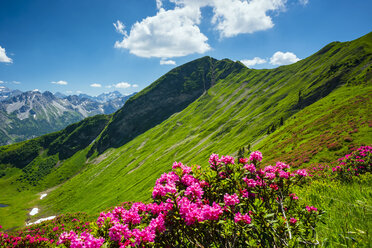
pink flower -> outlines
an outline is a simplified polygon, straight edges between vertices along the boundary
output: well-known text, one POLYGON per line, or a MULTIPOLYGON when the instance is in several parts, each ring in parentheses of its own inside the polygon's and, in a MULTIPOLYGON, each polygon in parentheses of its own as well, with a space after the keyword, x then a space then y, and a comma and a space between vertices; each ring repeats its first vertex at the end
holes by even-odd
POLYGON ((189 174, 186 174, 182 177, 181 182, 187 186, 189 186, 193 184, 198 182, 198 179, 197 179, 193 176, 189 174))
POLYGON ((244 180, 242 181, 245 181, 247 183, 248 187, 254 188, 255 186, 256 188, 257 182, 253 179, 247 179, 246 177, 242 179, 244 180))
POLYGON ((252 161, 256 161, 261 162, 262 160, 262 153, 259 151, 255 151, 250 154, 250 158, 248 158, 252 161))
POLYGON ((297 170, 296 173, 297 174, 304 177, 308 176, 308 174, 306 170, 307 169, 299 169, 301 170, 297 170))
POLYGON ((230 156, 226 155, 228 156, 223 156, 221 157, 221 161, 225 163, 226 165, 229 164, 234 164, 235 162, 234 163, 234 158, 230 156))
POLYGON ((109 235, 111 240, 114 241, 121 241, 122 237, 124 236, 125 239, 127 239, 131 236, 130 231, 127 225, 123 225, 119 223, 117 223, 109 229, 109 235))
POLYGON ((180 168, 182 169, 182 173, 184 174, 188 174, 191 173, 192 170, 191 167, 186 166, 184 165, 180 162, 174 162, 172 168, 174 170, 178 169, 176 168, 180 168))
POLYGON ((275 173, 266 173, 265 177, 269 179, 270 180, 276 179, 274 178, 276 177, 275 173))
POLYGON ((214 154, 214 153, 210 156, 209 160, 210 166, 213 169, 217 169, 217 168, 220 164, 221 160, 219 158, 218 154, 214 154))
POLYGON ((313 211, 316 212, 317 210, 317 208, 313 206, 306 206, 306 210, 309 212, 313 211))
POLYGON ((295 218, 290 218, 290 222, 291 224, 295 224, 298 220, 295 218))
POLYGON ((206 205, 203 206, 203 215, 205 219, 212 220, 218 220, 220 215, 224 212, 223 211, 219 204, 213 202, 212 206, 206 205))
POLYGON ((202 199, 201 198, 204 192, 201 187, 199 183, 195 183, 190 186, 188 187, 187 188, 185 192, 185 195, 189 195, 198 199, 202 199))
POLYGON ((238 213, 235 214, 234 220, 236 223, 240 223, 249 224, 251 223, 251 219, 249 215, 247 214, 242 215, 239 211, 238 213))
POLYGON ((224 201, 226 206, 230 206, 235 205, 240 203, 238 202, 240 202, 238 197, 236 193, 235 193, 232 195, 230 195, 226 193, 224 196, 224 201))
POLYGON ((255 165, 253 164, 246 164, 245 166, 244 164, 244 169, 245 169, 252 173, 255 173, 256 169, 255 165))
POLYGON ((290 173, 288 172, 283 171, 279 171, 279 176, 280 178, 284 178, 288 179, 290 175, 290 173))
POLYGON ((293 200, 298 200, 299 199, 298 196, 297 197, 295 193, 292 193, 288 195, 291 197, 292 197, 293 200))
POLYGON ((239 163, 244 164, 248 162, 248 158, 240 158, 239 161, 239 163))
POLYGON ((286 163, 281 162, 277 162, 276 165, 276 167, 282 170, 287 169, 291 168, 289 167, 291 166, 284 164, 286 163))

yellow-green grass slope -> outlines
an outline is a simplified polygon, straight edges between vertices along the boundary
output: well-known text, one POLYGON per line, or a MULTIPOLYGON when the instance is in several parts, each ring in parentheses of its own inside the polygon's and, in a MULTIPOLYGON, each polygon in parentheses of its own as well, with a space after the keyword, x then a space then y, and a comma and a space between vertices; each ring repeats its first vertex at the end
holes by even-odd
MULTIPOLYGON (((267 135, 267 130, 274 122, 277 126, 282 116, 284 120, 283 129, 290 127, 293 119, 287 119, 298 111, 296 118, 302 118, 308 112, 319 113, 312 117, 315 121, 329 111, 335 111, 335 118, 326 118, 312 125, 328 129, 333 134, 333 126, 348 124, 354 118, 364 119, 356 124, 359 128, 358 132, 351 134, 354 145, 372 142, 368 135, 369 127, 366 123, 369 117, 370 95, 371 88, 372 54, 371 34, 355 41, 344 43, 332 43, 314 55, 295 64, 271 70, 253 70, 247 69, 237 74, 233 74, 218 82, 197 100, 182 111, 173 115, 165 121, 117 149, 111 149, 91 161, 84 171, 51 193, 43 204, 50 210, 58 212, 81 211, 95 212, 123 201, 138 200, 146 201, 150 199, 151 189, 159 175, 170 170, 173 161, 181 161, 190 165, 196 163, 204 167, 211 152, 222 154, 235 154, 238 148, 250 144, 255 148, 260 148, 259 141, 267 135), (298 112, 299 110, 321 98, 326 96, 323 100, 323 109, 319 111, 320 105, 312 105, 298 112), (355 111, 345 112, 336 110, 350 108, 351 104, 355 111), (299 101, 299 91, 301 91, 301 98, 299 101)), ((336 159, 344 148, 336 149, 328 149, 327 144, 322 144, 324 151, 308 154, 308 162, 321 161, 325 155, 330 160, 336 159)), ((319 135, 314 127, 314 134, 310 129, 303 142, 319 135)), ((268 149, 263 149, 264 155, 274 159, 268 149)), ((295 162, 299 159, 294 155, 285 162, 295 162)), ((313 144, 309 147, 304 147, 302 152, 309 152, 305 149, 312 149, 317 145, 313 144)), ((280 129, 267 136, 275 138, 280 129)), ((348 145, 345 140, 341 140, 343 146, 348 145)), ((307 124, 302 120, 297 126, 307 124)), ((293 148, 281 147, 285 151, 293 148)), ((262 141, 261 147, 266 143, 262 141)))

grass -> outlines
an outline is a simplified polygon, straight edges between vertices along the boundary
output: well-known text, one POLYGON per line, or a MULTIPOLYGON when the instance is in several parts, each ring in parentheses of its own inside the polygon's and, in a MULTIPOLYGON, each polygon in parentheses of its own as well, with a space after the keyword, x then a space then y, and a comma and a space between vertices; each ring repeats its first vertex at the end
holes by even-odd
POLYGON ((0 203, 3 204, 8 205, 8 207, 0 207, 0 221, 1 225, 7 229, 11 228, 15 228, 24 226, 29 212, 33 208, 38 196, 34 193, 37 193, 33 190, 25 190, 20 192, 18 189, 18 184, 12 183, 15 177, 20 174, 20 170, 15 168, 8 168, 8 175, 0 181, 1 194, 0 195, 0 203))
POLYGON ((320 209, 325 210, 323 218, 325 223, 320 223, 317 229, 318 233, 318 237, 322 244, 322 247, 370 247, 372 240, 370 230, 372 230, 372 174, 365 174, 350 183, 336 181, 322 180, 315 180, 309 185, 296 191, 301 198, 301 200, 320 209))

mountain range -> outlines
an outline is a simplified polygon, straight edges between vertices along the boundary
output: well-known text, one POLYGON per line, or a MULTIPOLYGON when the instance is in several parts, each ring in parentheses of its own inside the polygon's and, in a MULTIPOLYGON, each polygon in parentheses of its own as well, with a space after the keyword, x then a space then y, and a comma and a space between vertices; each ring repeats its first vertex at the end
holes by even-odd
POLYGON ((22 92, 18 90, 11 90, 3 86, 0 89, 0 145, 9 144, 25 140, 56 131, 60 130, 68 125, 81 120, 87 117, 99 114, 110 114, 114 112, 124 105, 125 101, 135 94, 124 96, 118 91, 108 93, 104 93, 98 96, 93 97, 83 94, 66 96, 58 92, 54 94, 48 91, 42 93, 36 90, 32 91, 22 92))
MULTIPOLYGON (((178 161, 191 165, 206 161, 211 153, 235 155, 239 149, 254 150, 260 149, 266 158, 266 164, 281 160, 295 167, 307 167, 313 164, 334 161, 353 147, 372 143, 371 127, 372 73, 372 32, 354 41, 330 43, 316 53, 293 64, 272 69, 249 69, 240 62, 227 59, 219 60, 209 57, 203 57, 175 68, 126 101, 124 106, 111 115, 97 115, 68 126, 63 130, 18 143, 0 147, 0 186, 3 190, 0 203, 12 206, 0 209, 0 221, 9 228, 23 225, 28 216, 26 210, 38 205, 42 212, 36 218, 68 212, 82 211, 92 214, 125 201, 148 201, 155 181, 161 174, 170 170, 173 162, 178 161), (39 192, 48 192, 48 196, 41 201, 38 197, 39 192)), ((32 115, 30 108, 13 114, 22 116, 26 113, 32 115)), ((40 98, 44 93, 35 93, 34 98, 40 98)), ((70 97, 72 101, 80 102, 78 98, 70 97)))

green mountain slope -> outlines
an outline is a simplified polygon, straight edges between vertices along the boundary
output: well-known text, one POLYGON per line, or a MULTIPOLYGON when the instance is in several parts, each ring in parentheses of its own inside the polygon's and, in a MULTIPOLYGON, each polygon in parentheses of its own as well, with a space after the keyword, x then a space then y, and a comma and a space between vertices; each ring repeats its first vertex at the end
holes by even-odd
MULTIPOLYGON (((172 162, 176 160, 191 164, 206 160, 213 151, 222 154, 233 154, 241 147, 250 144, 259 147, 259 140, 267 136, 267 130, 278 124, 282 116, 286 125, 290 125, 289 117, 307 111, 313 112, 310 105, 323 97, 329 110, 342 108, 342 103, 347 105, 359 97, 366 98, 371 88, 372 53, 372 33, 368 35, 352 42, 340 43, 333 43, 312 56, 295 64, 270 70, 257 70, 245 69, 238 73, 229 75, 225 78, 217 81, 209 90, 181 112, 173 114, 170 118, 117 149, 112 149, 97 158, 81 173, 53 192, 42 204, 51 211, 87 211, 91 213, 125 200, 147 200, 155 179, 162 173, 169 170, 172 162), (333 94, 339 94, 338 98, 333 94)), ((364 128, 359 135, 354 137, 354 144, 371 142, 370 137, 364 128)), ((359 114, 365 115, 369 108, 363 101, 355 106, 359 114)), ((309 161, 321 160, 321 153, 309 154, 309 161)), ((325 118, 322 122, 331 126, 334 119, 325 118)), ((331 150, 328 155, 336 158, 337 152, 331 150)), ((276 131, 268 136, 275 137, 276 131)), ((339 112, 338 118, 345 113, 339 112)), ((314 132, 307 135, 318 135, 314 132)))
MULTIPOLYGON (((29 206, 39 206, 43 211, 35 218, 54 213, 84 211, 92 213, 126 200, 148 200, 156 178, 162 173, 169 170, 171 165, 175 160, 190 164, 206 161, 212 152, 223 154, 234 154, 241 147, 250 144, 255 148, 262 148, 274 160, 278 157, 290 162, 297 163, 298 159, 297 155, 282 157, 281 152, 272 151, 270 140, 282 138, 284 143, 288 136, 278 136, 281 130, 290 130, 303 123, 305 129, 307 111, 312 115, 310 120, 320 120, 313 125, 331 127, 334 120, 340 120, 345 111, 335 111, 339 109, 345 109, 359 98, 366 99, 371 89, 372 67, 372 33, 354 41, 342 43, 338 42, 332 43, 308 58, 291 65, 279 67, 271 70, 253 70, 228 60, 217 61, 207 57, 189 63, 173 70, 127 102, 123 108, 116 113, 92 146, 78 146, 66 152, 63 144, 74 144, 75 138, 67 130, 65 134, 69 138, 53 139, 37 157, 30 157, 20 168, 29 168, 28 174, 32 174, 38 166, 57 160, 56 155, 68 154, 62 164, 54 166, 50 172, 40 177, 36 177, 36 186, 30 188, 28 177, 20 177, 19 171, 11 166, 2 165, 4 176, 0 180, 0 186, 7 188, 5 196, 0 196, 0 203, 10 205, 16 203, 26 188, 32 193, 38 192, 62 182, 73 175, 76 175, 54 190, 42 201, 30 201, 29 206), (320 116, 326 111, 334 111, 334 119, 320 116), (324 109, 318 106, 322 101, 326 103, 324 109), (71 170, 78 174, 68 173, 69 168, 76 168, 71 170), (138 123, 136 130, 130 129, 138 123), (92 156, 86 160, 87 153, 92 156), (155 113, 157 117, 148 117, 155 113), (294 122, 302 119, 301 123, 294 122)), ((306 159, 310 162, 321 161, 324 156, 335 156, 347 144, 345 139, 338 150, 324 148, 325 152, 310 153, 306 159)), ((5 217, 14 208, 14 215, 21 219, 26 212, 20 207, 11 207, 0 209, 0 218, 11 225, 11 217, 5 217)), ((352 144, 371 143, 368 133, 370 127, 363 126, 352 138, 352 144)), ((368 114, 367 99, 357 103, 355 116, 368 114)), ((318 130, 315 126, 299 142, 305 142, 318 135, 318 130)), ((9 151, 9 147, 0 151, 0 156, 6 157, 9 151)), ((12 146, 14 151, 18 152, 23 143, 12 146)), ((287 143, 279 148, 285 150, 291 148, 287 143)), ((305 148, 296 144, 298 151, 305 148)), ((6 163, 4 159, 0 159, 0 163, 6 163)), ((345 118, 351 120, 353 116, 345 118)), ((97 134, 102 131, 97 129, 97 134)))
POLYGON ((90 153, 93 153, 95 148, 100 154, 110 147, 119 147, 135 137, 160 123, 173 114, 182 110, 199 97, 213 85, 215 81, 223 78, 232 73, 236 73, 244 69, 244 65, 237 62, 235 63, 227 59, 219 61, 209 57, 204 57, 178 67, 170 71, 138 94, 128 100, 124 107, 115 113, 111 121, 100 137, 95 143, 90 153))

